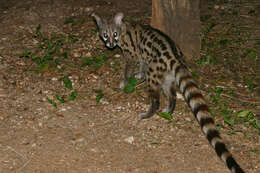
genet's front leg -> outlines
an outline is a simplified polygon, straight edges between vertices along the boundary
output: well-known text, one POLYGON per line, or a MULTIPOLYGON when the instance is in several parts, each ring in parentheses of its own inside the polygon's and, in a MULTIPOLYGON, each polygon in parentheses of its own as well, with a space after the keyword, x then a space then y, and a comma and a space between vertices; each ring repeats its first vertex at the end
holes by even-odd
POLYGON ((133 77, 136 66, 136 61, 133 60, 128 58, 125 58, 125 62, 124 60, 125 65, 123 79, 124 80, 120 82, 120 88, 124 88, 128 83, 128 79, 131 77, 133 77))
POLYGON ((134 76, 138 79, 141 79, 145 77, 146 67, 147 69, 147 65, 142 59, 139 63, 139 70, 138 74, 137 74, 134 76))

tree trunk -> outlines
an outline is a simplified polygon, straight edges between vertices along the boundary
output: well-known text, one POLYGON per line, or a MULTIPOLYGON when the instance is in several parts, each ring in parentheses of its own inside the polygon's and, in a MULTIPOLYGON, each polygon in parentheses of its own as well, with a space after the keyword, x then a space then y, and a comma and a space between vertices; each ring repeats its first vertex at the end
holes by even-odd
POLYGON ((194 57, 199 56, 200 50, 200 11, 199 7, 200 3, 200 0, 152 0, 152 19, 151 26, 158 29, 162 31, 171 37, 174 41, 181 49, 184 54, 187 58, 189 60, 194 57))

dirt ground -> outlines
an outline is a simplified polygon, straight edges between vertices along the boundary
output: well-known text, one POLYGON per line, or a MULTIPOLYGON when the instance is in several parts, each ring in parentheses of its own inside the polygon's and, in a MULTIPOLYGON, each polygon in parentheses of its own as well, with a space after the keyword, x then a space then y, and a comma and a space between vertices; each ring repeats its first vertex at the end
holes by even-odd
MULTIPOLYGON (((96 27, 89 15, 94 11, 103 16, 113 14, 119 11, 125 12, 126 20, 149 23, 151 14, 151 0, 145 0, 76 0, 1 0, 0 5, 0 173, 101 173, 189 173, 228 173, 229 171, 212 150, 184 101, 179 98, 174 115, 174 120, 170 122, 157 116, 147 120, 138 121, 138 114, 148 108, 148 100, 143 83, 139 86, 136 92, 127 95, 119 89, 121 65, 118 65, 118 70, 112 68, 119 59, 118 50, 110 51, 106 50, 96 34, 96 27), (41 24, 41 32, 47 37, 54 33, 58 35, 66 35, 73 34, 80 40, 76 43, 65 48, 69 52, 67 61, 55 69, 46 70, 39 73, 35 72, 36 66, 32 59, 20 57, 27 50, 35 50, 39 42, 34 36, 36 28, 41 24), (81 57, 89 56, 104 54, 109 58, 105 65, 96 70, 88 66, 81 67, 81 57), (60 104, 55 97, 57 94, 66 97, 71 93, 60 79, 67 75, 72 82, 73 88, 77 90, 78 94, 75 100, 60 104), (95 104, 98 94, 97 89, 102 91, 104 95, 99 104, 95 104), (54 99, 58 103, 57 108, 49 102, 54 99), (68 20, 73 18, 73 22, 68 20)), ((260 142, 259 133, 245 124, 239 124, 231 128, 223 122, 222 117, 216 117, 216 121, 224 126, 220 130, 231 152, 247 173, 260 173, 260 142)), ((198 72, 206 81, 208 85, 225 85, 225 81, 221 83, 212 78, 212 73, 205 68, 198 68, 192 69, 198 72)), ((238 92, 247 94, 259 101, 259 90, 250 91, 237 89, 238 92)), ((251 108, 259 113, 259 105, 251 108)), ((231 70, 227 70, 227 74, 231 73, 237 75, 231 70)), ((207 13, 210 9, 206 8, 203 12, 207 13)), ((218 7, 216 6, 212 10, 218 11, 218 7)), ((234 100, 240 106, 239 100, 234 100)), ((258 19, 258 30, 260 25, 258 19)))

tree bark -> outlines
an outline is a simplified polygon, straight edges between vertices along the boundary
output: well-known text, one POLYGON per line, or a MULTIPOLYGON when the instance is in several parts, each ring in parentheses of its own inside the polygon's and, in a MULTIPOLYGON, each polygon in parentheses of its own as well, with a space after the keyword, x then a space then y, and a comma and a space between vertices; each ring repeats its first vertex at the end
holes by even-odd
POLYGON ((193 57, 199 56, 201 43, 200 38, 200 10, 199 6, 200 4, 200 0, 152 0, 152 19, 151 26, 158 29, 162 31, 172 38, 176 44, 180 47, 182 51, 189 61, 193 57))

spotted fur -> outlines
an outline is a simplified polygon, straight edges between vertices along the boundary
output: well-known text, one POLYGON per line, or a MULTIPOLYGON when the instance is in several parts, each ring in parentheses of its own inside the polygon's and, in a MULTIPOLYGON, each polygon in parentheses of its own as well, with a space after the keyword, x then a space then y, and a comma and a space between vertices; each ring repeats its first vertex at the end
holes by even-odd
POLYGON ((161 89, 168 100, 168 105, 164 110, 171 114, 172 114, 175 108, 176 100, 176 90, 180 91, 184 97, 187 103, 197 120, 203 132, 211 145, 215 150, 220 159, 225 163, 232 173, 244 173, 244 172, 237 163, 225 146, 215 125, 206 102, 199 88, 185 64, 181 50, 176 45, 167 35, 160 31, 149 26, 135 25, 126 24, 122 21, 123 17, 123 13, 119 13, 110 21, 103 20, 95 14, 92 15, 96 21, 99 31, 100 36, 108 48, 120 47, 124 56, 125 68, 124 79, 120 86, 123 87, 127 84, 128 78, 132 76, 137 62, 140 62, 140 76, 145 76, 148 87, 148 92, 151 99, 151 105, 147 113, 140 114, 140 119, 144 119, 152 117, 158 109, 160 104, 160 92, 161 89))

